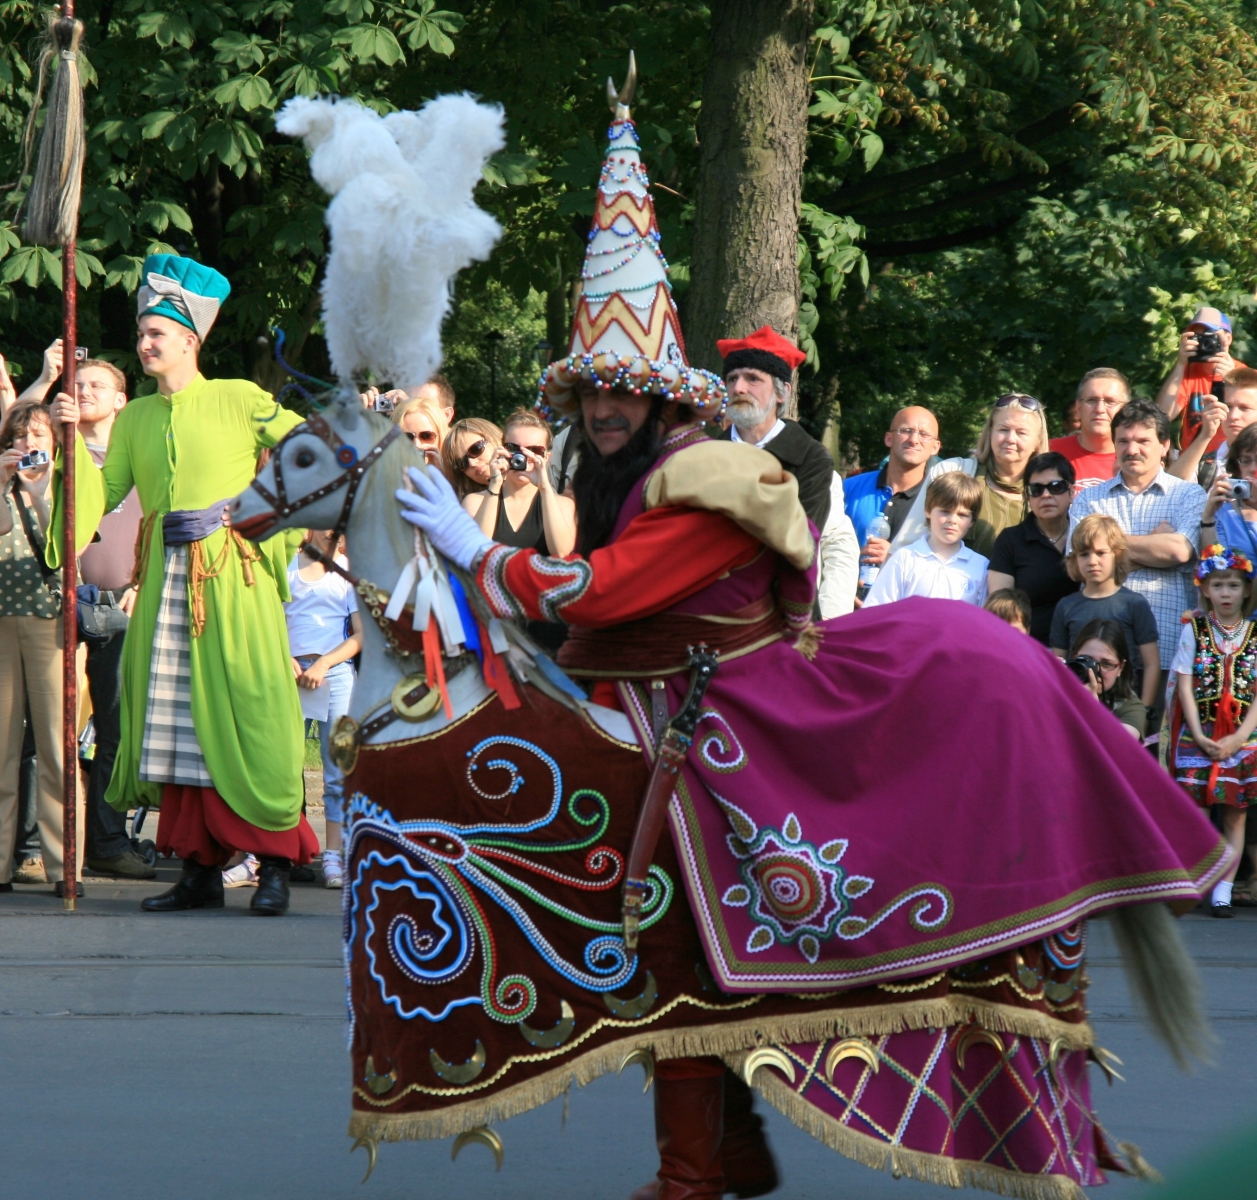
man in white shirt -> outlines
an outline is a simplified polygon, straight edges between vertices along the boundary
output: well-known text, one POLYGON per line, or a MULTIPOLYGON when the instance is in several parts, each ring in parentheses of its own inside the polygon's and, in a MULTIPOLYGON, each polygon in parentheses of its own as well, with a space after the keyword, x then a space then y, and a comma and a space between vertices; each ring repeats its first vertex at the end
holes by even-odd
POLYGON ((955 600, 980 605, 986 600, 988 560, 962 543, 980 512, 983 494, 983 483, 958 470, 942 474, 929 484, 925 502, 927 534, 917 541, 896 551, 881 570, 864 602, 865 608, 915 596, 955 600))
POLYGON ((853 527, 845 512, 841 478, 837 475, 828 451, 796 422, 781 416, 791 397, 793 372, 805 355, 792 343, 765 326, 747 339, 722 341, 717 344, 724 358, 724 377, 728 394, 728 411, 732 424, 726 436, 730 441, 756 446, 772 454, 798 481, 800 505, 820 533, 818 548, 818 607, 822 619, 849 613, 854 606, 859 550, 853 527))

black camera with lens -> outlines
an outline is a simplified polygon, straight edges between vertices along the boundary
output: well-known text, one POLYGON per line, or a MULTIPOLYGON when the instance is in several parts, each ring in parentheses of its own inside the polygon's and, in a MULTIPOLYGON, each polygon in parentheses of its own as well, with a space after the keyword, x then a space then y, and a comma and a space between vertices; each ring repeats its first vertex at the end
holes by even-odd
POLYGON ((525 472, 528 468, 528 464, 526 456, 523 452, 517 451, 510 455, 508 465, 510 470, 516 472, 525 472))
POLYGON ((1207 331, 1198 331, 1195 335, 1197 344, 1195 352, 1189 358, 1189 362, 1204 362, 1217 355, 1222 353, 1224 349, 1221 331, 1207 331))
POLYGON ((1085 685, 1090 683, 1090 675, 1094 674, 1096 679, 1100 679, 1100 663, 1094 658, 1087 655, 1081 655, 1065 660, 1064 665, 1085 685))

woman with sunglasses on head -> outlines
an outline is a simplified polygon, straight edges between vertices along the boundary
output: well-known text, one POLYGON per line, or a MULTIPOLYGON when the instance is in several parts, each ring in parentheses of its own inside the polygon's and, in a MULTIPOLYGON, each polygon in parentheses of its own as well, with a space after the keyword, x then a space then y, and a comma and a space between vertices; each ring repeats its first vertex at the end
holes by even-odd
MULTIPOLYGON (((1019 524, 1025 517, 1024 480, 1026 468, 1031 459, 1048 451, 1049 436, 1045 413, 1041 402, 1033 396, 1014 392, 1005 394, 995 401, 981 432, 973 456, 945 459, 932 464, 926 476, 926 486, 940 475, 952 471, 962 471, 983 481, 985 488, 980 516, 965 540, 972 549, 990 559, 996 537, 1006 529, 1019 524)), ((925 534, 924 487, 907 517, 896 541, 906 545, 925 534)))
POLYGON ((500 544, 536 550, 545 555, 563 558, 573 553, 576 542, 575 502, 568 496, 556 494, 547 467, 553 439, 549 424, 533 413, 519 409, 506 419, 501 447, 495 450, 489 463, 490 475, 484 490, 468 497, 464 505, 484 533, 500 544), (526 466, 521 470, 511 470, 510 459, 522 453, 526 466))
POLYGON ((490 487, 501 490, 501 471, 495 455, 501 446, 503 432, 492 422, 479 418, 463 418, 454 423, 443 443, 441 456, 443 468, 464 508, 473 515, 479 508, 485 489, 490 487))
POLYGON ((409 398, 400 401, 393 410, 392 420, 425 456, 427 464, 443 470, 441 455, 443 445, 448 433, 448 424, 443 411, 427 399, 409 398))
POLYGON ((1070 650, 1069 659, 1089 658, 1097 665, 1087 670, 1086 686, 1118 719, 1131 735, 1143 739, 1147 725, 1147 710, 1134 689, 1134 674, 1127 650, 1126 635, 1120 623, 1105 619, 1097 619, 1090 622, 1080 630, 1070 650))
POLYGON ((1050 451, 1033 457, 1025 468, 1027 514, 1023 521, 1002 531, 995 540, 988 573, 988 594, 1006 588, 1018 588, 1028 595, 1032 604, 1031 636, 1048 646, 1052 617, 1058 601, 1078 589, 1065 568, 1064 552, 1069 525, 1069 508, 1075 476, 1073 467, 1061 453, 1050 451))

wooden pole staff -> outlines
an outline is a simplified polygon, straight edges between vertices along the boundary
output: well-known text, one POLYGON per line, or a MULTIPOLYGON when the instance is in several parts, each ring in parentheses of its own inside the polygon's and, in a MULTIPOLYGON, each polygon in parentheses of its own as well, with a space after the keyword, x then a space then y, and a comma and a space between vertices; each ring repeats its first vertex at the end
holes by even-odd
MULTIPOLYGON (((62 246, 63 334, 62 391, 74 397, 77 360, 77 279, 75 267, 76 238, 85 143, 82 85, 76 61, 84 27, 74 19, 74 0, 62 0, 59 18, 51 23, 50 36, 40 68, 41 78, 55 55, 55 68, 37 164, 26 200, 25 238, 28 242, 62 246)), ((77 564, 75 530, 75 460, 76 424, 62 426, 62 537, 61 557, 63 577, 63 906, 74 912, 77 898, 77 709, 77 564)))

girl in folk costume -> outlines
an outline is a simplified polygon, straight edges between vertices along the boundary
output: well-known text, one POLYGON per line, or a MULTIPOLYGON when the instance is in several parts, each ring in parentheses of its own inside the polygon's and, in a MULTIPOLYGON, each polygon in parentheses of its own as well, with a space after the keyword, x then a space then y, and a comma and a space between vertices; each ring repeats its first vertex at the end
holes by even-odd
POLYGON ((1179 646, 1172 664, 1180 710, 1173 741, 1175 778, 1200 805, 1224 804, 1224 834, 1237 853, 1224 877, 1212 889, 1211 910, 1215 917, 1232 917, 1231 890, 1244 842, 1246 808, 1257 799, 1257 705, 1252 704, 1257 678, 1257 623, 1243 616, 1252 605, 1254 567, 1245 555, 1216 544, 1205 548, 1195 572, 1202 608, 1186 616, 1179 646))

